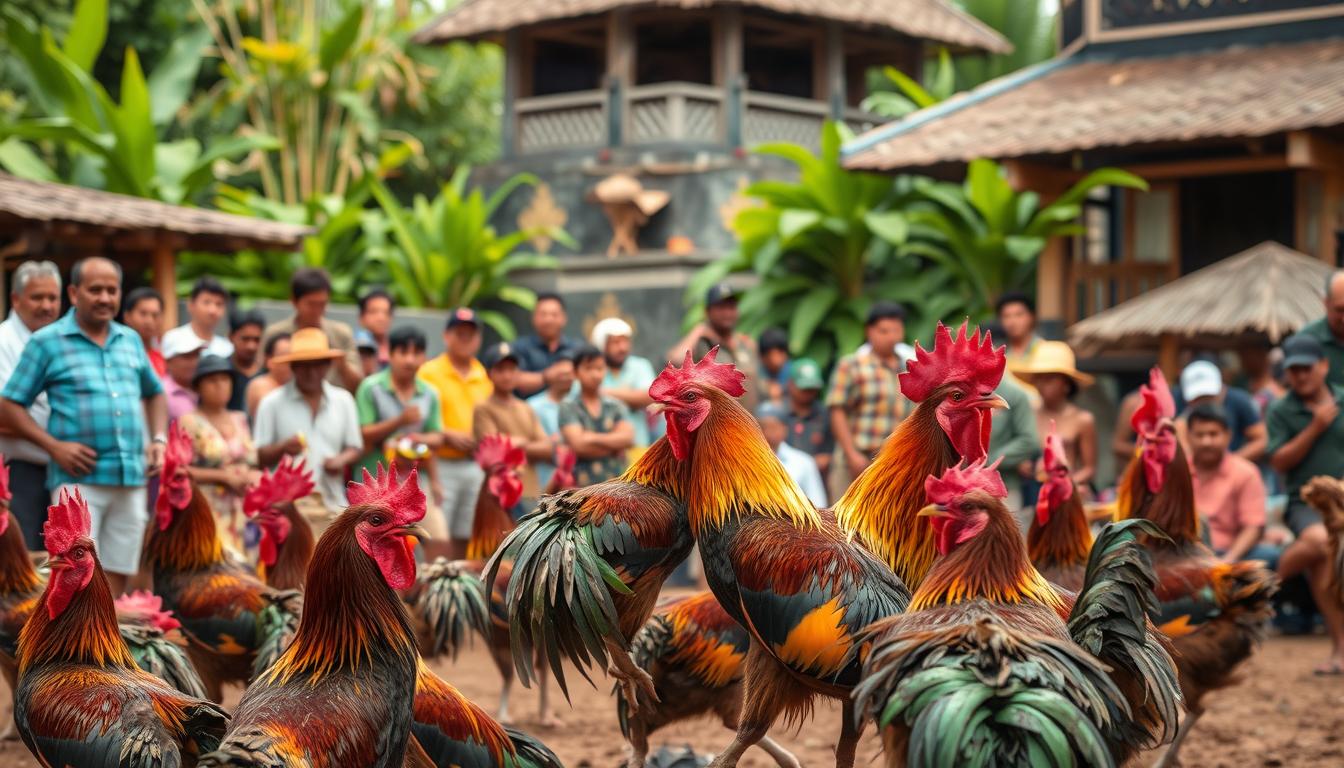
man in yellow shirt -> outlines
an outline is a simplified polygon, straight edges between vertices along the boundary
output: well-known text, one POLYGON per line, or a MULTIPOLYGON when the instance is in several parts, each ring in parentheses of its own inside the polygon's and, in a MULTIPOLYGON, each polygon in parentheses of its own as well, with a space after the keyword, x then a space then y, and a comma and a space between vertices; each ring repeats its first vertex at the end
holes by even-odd
POLYGON ((468 308, 458 308, 450 314, 444 334, 445 353, 425 363, 419 370, 418 377, 438 392, 442 416, 443 444, 437 455, 437 468, 444 495, 439 504, 443 512, 450 544, 448 557, 455 559, 465 557, 467 541, 470 537, 476 502, 484 475, 472 457, 474 446, 472 416, 474 408, 491 396, 492 386, 485 368, 475 357, 481 345, 480 322, 475 312, 468 308))

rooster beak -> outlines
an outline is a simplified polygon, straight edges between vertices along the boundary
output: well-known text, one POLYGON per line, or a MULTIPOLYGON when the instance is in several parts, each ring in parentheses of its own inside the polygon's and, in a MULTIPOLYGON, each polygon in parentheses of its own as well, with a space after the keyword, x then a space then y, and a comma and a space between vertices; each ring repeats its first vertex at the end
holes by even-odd
POLYGON ((410 524, 401 527, 399 530, 400 535, 405 536, 413 536, 422 541, 431 538, 427 531, 418 524, 410 524))
POLYGON ((934 504, 930 504, 921 509, 917 514, 917 517, 942 517, 947 515, 947 509, 940 505, 934 504))
POLYGON ((51 556, 50 555, 44 564, 49 570, 57 570, 66 567, 68 564, 64 557, 56 555, 51 556))
POLYGON ((646 408, 647 413, 656 416, 662 414, 666 409, 666 405, 662 403, 657 402, 649 404, 646 408))
POLYGON ((992 410, 997 409, 1009 410, 1010 406, 1005 399, 997 394, 992 393, 983 397, 976 402, 976 406, 983 409, 988 409, 992 410))

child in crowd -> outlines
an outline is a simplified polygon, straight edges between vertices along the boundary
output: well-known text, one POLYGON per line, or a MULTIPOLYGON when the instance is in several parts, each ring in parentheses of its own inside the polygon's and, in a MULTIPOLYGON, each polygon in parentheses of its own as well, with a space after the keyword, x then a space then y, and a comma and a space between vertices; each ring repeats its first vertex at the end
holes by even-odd
POLYGON ((518 385, 519 359, 509 343, 501 342, 485 349, 480 358, 488 373, 493 389, 492 395, 475 407, 472 420, 474 438, 478 443, 485 435, 502 434, 510 437, 514 445, 523 448, 529 463, 522 469, 523 495, 518 509, 512 510, 515 516, 532 509, 539 495, 539 482, 535 462, 552 460, 556 442, 546 434, 536 414, 528 404, 514 394, 518 385))
POLYGON ((635 430, 625 415, 625 409, 618 401, 602 394, 601 389, 606 372, 606 363, 602 352, 590 345, 585 345, 574 356, 576 376, 580 386, 580 393, 561 404, 559 423, 562 436, 578 458, 575 470, 576 484, 581 487, 606 480, 622 473, 626 466, 626 452, 633 444, 635 430))

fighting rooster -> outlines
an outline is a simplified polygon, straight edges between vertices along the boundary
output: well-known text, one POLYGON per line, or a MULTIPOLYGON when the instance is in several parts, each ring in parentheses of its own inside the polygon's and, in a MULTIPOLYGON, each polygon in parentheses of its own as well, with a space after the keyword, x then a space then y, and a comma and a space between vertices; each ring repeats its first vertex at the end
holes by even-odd
MULTIPOLYGON (((874 621, 903 611, 910 596, 905 586, 889 568, 816 510, 774 456, 751 415, 734 399, 742 393, 744 375, 730 364, 715 364, 709 355, 698 363, 665 368, 649 390, 668 416, 668 441, 675 458, 689 467, 686 503, 689 525, 700 550, 709 586, 727 613, 750 632, 751 640, 744 667, 744 701, 736 739, 713 763, 716 767, 736 765, 743 752, 763 737, 781 713, 796 721, 808 713, 817 695, 846 699, 858 680, 859 664, 853 652, 856 634, 874 621)), ((838 766, 852 766, 860 724, 847 713, 836 748, 838 766)))
POLYGON ((164 598, 164 603, 178 618, 189 641, 188 654, 203 680, 210 700, 221 701, 223 682, 246 683, 275 659, 292 638, 303 603, 297 591, 279 591, 264 584, 250 568, 227 557, 218 538, 213 514, 205 496, 197 492, 185 470, 192 458, 190 438, 174 423, 165 455, 163 478, 142 566, 152 573, 155 592, 164 598))
MULTIPOLYGON (((737 731, 742 703, 742 668, 750 643, 750 635, 724 611, 712 593, 705 592, 677 600, 659 608, 633 640, 632 656, 637 664, 651 675, 658 697, 657 701, 645 695, 641 696, 637 711, 633 712, 623 697, 617 696, 617 711, 622 732, 630 746, 626 768, 644 768, 651 734, 662 727, 706 714, 716 715, 729 730, 737 731)), ((772 756, 781 768, 799 768, 798 759, 768 736, 763 736, 757 745, 772 756)))
POLYGON ((425 536, 418 524, 425 514, 425 499, 413 471, 404 482, 382 469, 376 479, 365 473, 364 483, 349 486, 350 506, 319 539, 306 577, 305 608, 292 644, 245 691, 232 723, 217 750, 201 759, 201 766, 310 766, 314 768, 401 768, 411 733, 413 696, 419 664, 409 620, 396 591, 410 587, 416 572, 413 536, 425 536))
POLYGON ((163 609, 161 597, 145 591, 138 591, 117 597, 114 605, 120 633, 133 658, 141 669, 159 678, 174 688, 194 698, 206 698, 204 684, 191 662, 187 652, 188 642, 180 630, 181 624, 172 613, 163 609))
POLYGON ((1032 563, 1049 582, 1075 593, 1081 589, 1093 540, 1080 495, 1075 492, 1062 440, 1054 430, 1052 422, 1052 430, 1044 442, 1043 461, 1046 478, 1040 490, 1036 505, 1036 513, 1028 530, 1027 547, 1032 563))
POLYGON ((1145 608, 1155 607, 1153 570, 1136 538, 1139 532, 1158 533, 1146 520, 1115 524, 1102 533, 1088 563, 1084 586, 1072 608, 1030 563, 1015 520, 1003 503, 1006 492, 998 472, 981 464, 927 478, 927 509, 941 557, 914 594, 907 613, 877 622, 864 636, 872 645, 855 698, 860 711, 874 718, 882 732, 888 766, 1111 766, 1123 764, 1138 749, 1168 739, 1178 713, 1179 693, 1175 670, 1163 641, 1147 633, 1145 608))
POLYGON ((1117 519, 1143 518, 1156 524, 1166 536, 1146 538, 1158 579, 1156 593, 1161 606, 1154 619, 1172 642, 1188 713, 1174 741, 1160 764, 1173 765, 1181 743, 1203 711, 1203 698, 1207 693, 1236 683, 1236 669, 1248 658, 1263 637, 1278 579, 1258 562, 1223 563, 1201 540, 1190 468, 1174 431, 1175 405, 1161 370, 1152 369, 1149 384, 1140 388, 1142 402, 1130 421, 1138 438, 1138 451, 1118 484, 1117 519))
POLYGON ((16 722, 23 741, 43 765, 88 768, 196 765, 196 756, 215 747, 228 724, 227 714, 214 704, 185 695, 138 668, 119 633, 112 595, 90 535, 90 515, 82 496, 76 491, 73 496, 63 492, 58 503, 50 507, 44 535, 52 573, 35 612, 25 625, 19 638, 16 722))
POLYGON ((270 586, 279 590, 300 590, 316 543, 312 527, 295 506, 296 501, 311 494, 315 486, 311 473, 301 460, 294 462, 290 456, 284 456, 273 471, 264 472, 256 484, 249 488, 243 499, 243 512, 257 523, 260 534, 258 546, 258 575, 270 586))
POLYGON ((1344 480, 1328 476, 1319 476, 1313 478, 1304 485, 1301 491, 1302 499, 1321 514, 1323 523, 1327 531, 1331 556, 1332 582, 1336 599, 1344 603, 1344 480))

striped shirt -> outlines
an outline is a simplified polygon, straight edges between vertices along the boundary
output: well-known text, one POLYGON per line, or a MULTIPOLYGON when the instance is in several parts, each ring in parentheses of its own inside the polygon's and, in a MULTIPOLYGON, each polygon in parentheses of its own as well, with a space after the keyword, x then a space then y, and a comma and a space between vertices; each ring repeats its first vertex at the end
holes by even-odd
POLYGON ((891 365, 884 365, 872 352, 860 352, 841 359, 834 373, 826 402, 827 408, 840 408, 848 416, 855 449, 872 457, 905 414, 905 401, 898 384, 899 364, 894 358, 891 365))
POLYGON ((47 430, 56 440, 80 443, 92 448, 98 456, 90 474, 75 478, 53 462, 48 469, 47 488, 73 483, 116 486, 141 486, 145 484, 145 447, 143 400, 164 392, 138 335, 128 327, 112 321, 104 344, 100 347, 79 328, 72 308, 66 315, 33 334, 1 396, 29 408, 41 393, 46 392, 51 410, 47 430))

